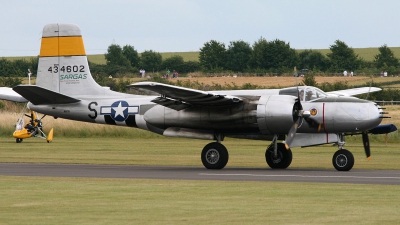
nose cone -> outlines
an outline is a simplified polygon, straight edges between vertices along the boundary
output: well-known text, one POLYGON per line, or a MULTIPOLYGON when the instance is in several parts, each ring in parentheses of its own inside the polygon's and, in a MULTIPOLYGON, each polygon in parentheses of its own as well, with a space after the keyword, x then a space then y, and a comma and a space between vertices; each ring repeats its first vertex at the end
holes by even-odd
POLYGON ((354 110, 347 111, 347 108, 346 111, 355 119, 357 126, 357 128, 361 130, 368 130, 373 128, 377 126, 381 123, 382 119, 382 111, 381 107, 377 105, 378 104, 371 102, 367 102, 369 103, 364 103, 362 108, 358 108, 358 110, 354 110))
POLYGON ((329 133, 344 132, 356 132, 356 133, 374 128, 380 124, 382 120, 382 109, 376 104, 372 102, 364 100, 359 100, 355 101, 352 99, 348 99, 353 101, 330 103, 332 104, 326 104, 325 111, 326 111, 324 121, 324 131, 329 133))
POLYGON ((376 124, 377 127, 382 121, 383 117, 383 111, 382 109, 378 104, 374 103, 371 102, 371 108, 374 108, 370 110, 372 111, 371 113, 374 120, 376 124))

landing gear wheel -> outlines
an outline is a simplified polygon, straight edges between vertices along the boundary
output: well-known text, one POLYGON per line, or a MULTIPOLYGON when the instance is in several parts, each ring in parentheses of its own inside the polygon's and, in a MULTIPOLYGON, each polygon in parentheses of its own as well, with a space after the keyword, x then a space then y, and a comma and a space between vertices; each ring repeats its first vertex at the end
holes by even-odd
POLYGON ((333 166, 334 166, 336 170, 341 171, 347 171, 351 170, 354 164, 354 158, 353 154, 349 151, 345 149, 341 149, 337 151, 336 151, 332 159, 333 166))
POLYGON ((224 145, 221 144, 217 142, 213 142, 206 145, 203 149, 201 155, 201 159, 204 166, 208 169, 220 169, 224 168, 228 161, 229 157, 228 151, 227 150, 224 145))
POLYGON ((270 145, 267 149, 265 153, 265 156, 267 164, 273 169, 286 169, 291 164, 292 160, 292 151, 289 149, 288 151, 285 147, 283 143, 278 143, 277 146, 277 156, 274 155, 274 146, 270 145))
POLYGON ((16 138, 16 143, 20 143, 24 140, 23 139, 19 138, 16 138))

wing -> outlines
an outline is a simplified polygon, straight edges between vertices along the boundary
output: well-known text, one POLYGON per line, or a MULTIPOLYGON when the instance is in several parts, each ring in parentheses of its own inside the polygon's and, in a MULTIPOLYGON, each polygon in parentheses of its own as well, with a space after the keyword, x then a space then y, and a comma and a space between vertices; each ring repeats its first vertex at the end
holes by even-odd
POLYGON ((383 90, 381 88, 373 87, 362 87, 358 88, 355 88, 343 90, 327 92, 326 93, 330 95, 345 96, 352 96, 362 94, 370 93, 379 91, 383 90))
POLYGON ((156 98, 151 101, 153 102, 176 110, 180 110, 195 105, 206 106, 210 106, 229 105, 238 103, 243 101, 241 98, 234 96, 216 94, 211 92, 202 91, 188 88, 181 87, 165 84, 153 82, 140 82, 127 86, 140 90, 145 90, 155 92, 161 95, 161 97, 156 98))
POLYGON ((27 102, 28 100, 23 97, 19 94, 15 92, 12 88, 6 87, 0 87, 0 99, 17 102, 27 102))

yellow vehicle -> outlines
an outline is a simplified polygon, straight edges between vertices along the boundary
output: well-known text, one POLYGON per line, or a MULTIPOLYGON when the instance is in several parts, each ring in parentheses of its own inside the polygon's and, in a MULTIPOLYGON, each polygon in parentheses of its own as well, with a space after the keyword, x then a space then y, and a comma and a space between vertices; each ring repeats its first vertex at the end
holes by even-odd
POLYGON ((44 139, 49 143, 52 141, 53 137, 53 128, 52 128, 47 136, 45 134, 42 130, 42 124, 41 119, 45 118, 44 117, 44 116, 40 119, 39 120, 36 111, 30 110, 30 116, 26 114, 24 114, 18 119, 15 132, 13 133, 13 137, 16 138, 16 143, 21 143, 24 139, 32 137, 38 137, 44 139), (30 120, 28 123, 24 124, 24 115, 30 118, 30 120))

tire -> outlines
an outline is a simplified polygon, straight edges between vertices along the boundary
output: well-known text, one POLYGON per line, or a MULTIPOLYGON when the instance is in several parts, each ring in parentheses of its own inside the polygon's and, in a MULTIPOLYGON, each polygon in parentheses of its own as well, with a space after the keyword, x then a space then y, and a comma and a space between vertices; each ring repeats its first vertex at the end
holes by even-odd
POLYGON ((221 144, 216 142, 214 142, 206 145, 203 149, 201 155, 201 159, 204 166, 208 169, 223 169, 226 165, 228 161, 229 157, 228 151, 227 150, 224 145, 221 144))
POLYGON ((337 151, 336 151, 332 159, 333 166, 334 166, 336 170, 341 171, 347 171, 351 170, 354 164, 354 158, 353 154, 349 151, 345 149, 341 149, 337 151))
POLYGON ((274 146, 272 145, 269 146, 266 151, 265 156, 267 164, 273 169, 285 169, 290 166, 290 165, 292 161, 292 151, 289 149, 288 151, 285 147, 283 143, 278 143, 277 146, 277 157, 274 156, 274 146))
POLYGON ((20 143, 24 140, 23 139, 19 138, 16 138, 16 143, 20 143))

